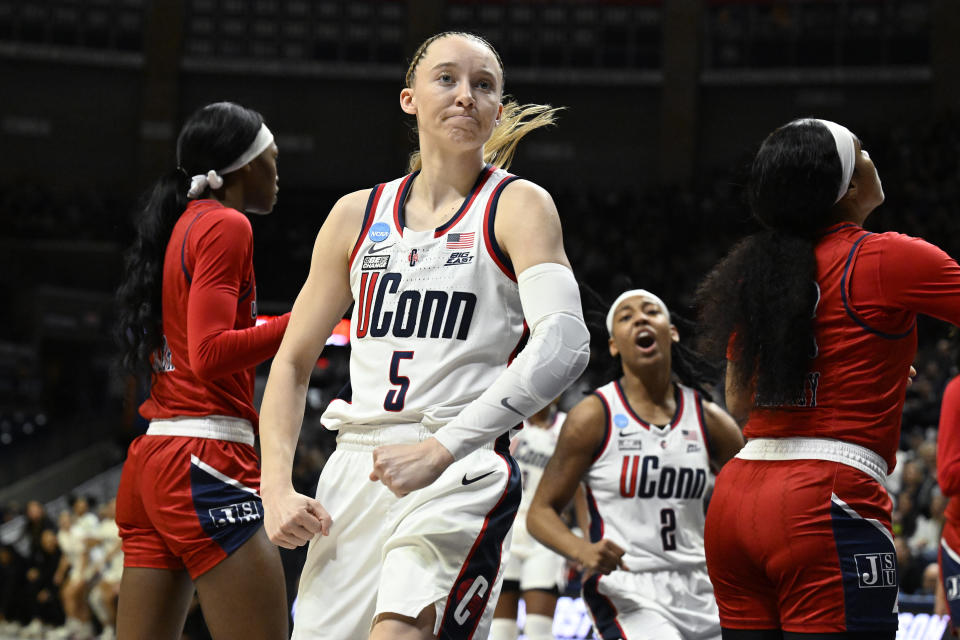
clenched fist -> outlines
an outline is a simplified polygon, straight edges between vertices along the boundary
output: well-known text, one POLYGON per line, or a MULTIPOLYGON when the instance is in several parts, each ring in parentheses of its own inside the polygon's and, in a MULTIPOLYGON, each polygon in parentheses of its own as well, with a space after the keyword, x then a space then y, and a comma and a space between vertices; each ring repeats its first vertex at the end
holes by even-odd
POLYGON ((284 548, 293 549, 309 542, 316 534, 329 535, 332 518, 318 501, 296 492, 291 487, 280 494, 270 496, 264 495, 263 499, 265 515, 265 530, 272 543, 284 548))
POLYGON ((427 486, 436 480, 454 460, 449 451, 433 437, 415 444, 384 445, 373 450, 373 469, 369 477, 371 481, 380 481, 396 495, 402 497, 410 492, 427 486))
POLYGON ((582 565, 584 572, 582 580, 585 580, 596 574, 608 575, 617 568, 627 570, 626 566, 621 559, 625 551, 609 539, 604 538, 592 544, 584 540, 579 554, 576 560, 582 565))

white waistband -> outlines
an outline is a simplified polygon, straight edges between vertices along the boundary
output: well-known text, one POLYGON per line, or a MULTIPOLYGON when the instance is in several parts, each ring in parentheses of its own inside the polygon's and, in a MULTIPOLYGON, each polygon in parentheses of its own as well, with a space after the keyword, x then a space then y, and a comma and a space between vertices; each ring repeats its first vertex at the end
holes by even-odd
POLYGON ((253 447, 255 440, 254 430, 250 421, 241 418, 222 416, 204 416, 202 417, 184 417, 156 420, 151 421, 146 434, 160 436, 178 436, 214 439, 247 444, 253 447))
MULTIPOLYGON (((413 444, 428 439, 434 435, 434 431, 420 423, 403 423, 380 426, 364 425, 348 425, 340 426, 338 430, 337 443, 338 448, 357 450, 372 450, 379 446, 391 444, 413 444)), ((492 441, 477 448, 493 450, 496 442, 492 441)))
POLYGON ((866 473, 885 486, 887 467, 885 460, 877 453, 859 445, 832 439, 810 438, 751 438, 735 457, 748 460, 765 460, 769 461, 803 459, 819 459, 841 463, 858 469, 866 473))

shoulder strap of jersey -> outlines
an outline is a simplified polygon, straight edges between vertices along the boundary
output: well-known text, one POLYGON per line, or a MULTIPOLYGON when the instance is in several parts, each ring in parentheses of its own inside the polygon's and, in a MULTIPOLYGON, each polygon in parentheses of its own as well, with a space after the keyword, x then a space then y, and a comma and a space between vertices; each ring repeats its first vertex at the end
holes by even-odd
POLYGON ((596 462, 606 449, 609 443, 611 432, 611 411, 610 406, 601 388, 594 391, 594 395, 600 400, 604 411, 604 435, 601 443, 593 455, 592 462, 596 462))

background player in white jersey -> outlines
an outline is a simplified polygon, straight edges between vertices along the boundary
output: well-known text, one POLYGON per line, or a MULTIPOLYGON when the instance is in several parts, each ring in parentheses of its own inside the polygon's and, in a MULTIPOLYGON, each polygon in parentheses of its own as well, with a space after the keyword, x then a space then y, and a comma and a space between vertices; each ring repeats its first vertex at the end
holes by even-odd
POLYGON ((400 97, 401 110, 416 117, 420 150, 411 160, 411 175, 341 198, 318 233, 308 278, 296 301, 288 331, 272 367, 262 406, 263 494, 267 532, 275 543, 291 548, 311 541, 301 580, 294 629, 294 638, 486 638, 502 578, 502 552, 520 499, 519 472, 507 449, 506 432, 561 393, 583 370, 589 357, 589 335, 583 322, 578 289, 564 252, 558 214, 549 193, 493 165, 508 165, 517 142, 528 131, 553 122, 553 109, 537 105, 502 104, 503 66, 491 44, 471 34, 447 33, 428 38, 414 55, 400 97), (310 375, 328 335, 352 302, 351 398, 332 403, 323 417, 324 426, 338 430, 338 447, 323 469, 315 500, 294 492, 290 473, 310 375), (508 365, 526 322, 532 333, 523 351, 508 365))
POLYGON ((607 314, 610 354, 619 357, 623 376, 598 389, 571 411, 563 427, 554 456, 548 464, 530 508, 527 527, 537 540, 584 565, 583 595, 597 631, 602 639, 694 640, 720 638, 718 610, 707 574, 703 545, 704 499, 711 469, 716 471, 743 447, 742 435, 731 417, 689 385, 697 385, 696 373, 686 360, 691 354, 678 348, 679 335, 662 300, 645 290, 631 290, 620 295, 607 314), (585 482, 590 513, 590 542, 574 536, 558 517, 581 481, 585 482))
MULTIPOLYGON (((524 631, 528 640, 553 640, 552 626, 559 590, 564 581, 565 559, 531 537, 526 527, 526 515, 546 464, 555 449, 560 429, 566 417, 554 402, 524 421, 524 428, 513 438, 510 449, 521 471, 523 493, 516 519, 513 526, 510 553, 504 572, 504 583, 494 611, 490 640, 516 640, 519 632, 517 621, 519 600, 522 594, 526 613, 524 631)), ((587 521, 585 498, 579 489, 575 498, 578 525, 587 521)))

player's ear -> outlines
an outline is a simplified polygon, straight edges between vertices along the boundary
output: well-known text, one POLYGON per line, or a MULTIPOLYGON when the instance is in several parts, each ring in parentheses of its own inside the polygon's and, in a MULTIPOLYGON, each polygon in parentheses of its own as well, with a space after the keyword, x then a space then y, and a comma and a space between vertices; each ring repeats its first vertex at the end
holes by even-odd
POLYGON ((410 115, 417 115, 417 110, 415 100, 412 88, 407 87, 402 89, 400 95, 400 104, 402 111, 410 115))

